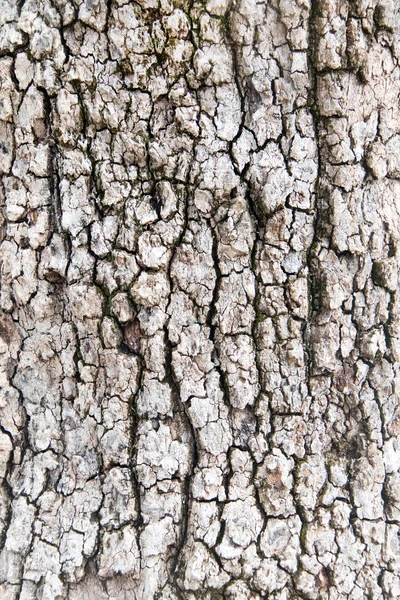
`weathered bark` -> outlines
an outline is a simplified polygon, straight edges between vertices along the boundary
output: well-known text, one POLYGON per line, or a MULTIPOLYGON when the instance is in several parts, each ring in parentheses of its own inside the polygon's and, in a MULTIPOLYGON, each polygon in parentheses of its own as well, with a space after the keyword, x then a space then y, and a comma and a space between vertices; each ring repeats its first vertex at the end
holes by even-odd
POLYGON ((400 245, 400 42, 398 0, 81 0, 0 0, 1 263, 0 594, 1 600, 145 600, 347 598, 400 598, 400 408, 400 313, 398 276, 400 245))

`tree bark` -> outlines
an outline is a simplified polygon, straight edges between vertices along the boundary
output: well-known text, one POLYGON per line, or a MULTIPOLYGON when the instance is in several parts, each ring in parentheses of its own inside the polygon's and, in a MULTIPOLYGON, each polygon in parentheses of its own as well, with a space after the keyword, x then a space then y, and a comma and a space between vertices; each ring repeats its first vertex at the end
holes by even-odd
POLYGON ((128 600, 383 599, 400 597, 400 366, 400 307, 398 279, 400 244, 400 14, 397 0, 1 0, 0 5, 0 151, 1 259, 0 596, 2 600, 128 600))

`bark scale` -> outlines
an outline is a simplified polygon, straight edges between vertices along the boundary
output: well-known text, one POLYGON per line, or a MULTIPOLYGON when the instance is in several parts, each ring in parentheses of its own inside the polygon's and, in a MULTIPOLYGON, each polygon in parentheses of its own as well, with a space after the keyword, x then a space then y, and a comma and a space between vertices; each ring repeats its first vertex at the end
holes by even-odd
POLYGON ((399 11, 394 0, 137 0, 2 0, 0 7, 0 147, 1 263, 0 522, 1 528, 0 597, 5 600, 170 600, 341 599, 400 598, 400 408, 400 309, 399 298, 400 206, 399 11))

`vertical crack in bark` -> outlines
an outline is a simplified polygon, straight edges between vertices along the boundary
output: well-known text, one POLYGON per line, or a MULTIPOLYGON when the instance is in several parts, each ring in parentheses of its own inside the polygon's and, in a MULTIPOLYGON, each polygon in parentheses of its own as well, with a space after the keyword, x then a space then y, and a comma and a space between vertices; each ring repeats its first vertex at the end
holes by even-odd
MULTIPOLYGON (((307 384, 310 396, 312 395, 310 388, 310 378, 312 374, 312 353, 310 345, 310 323, 316 310, 315 303, 315 289, 316 283, 314 282, 314 255, 316 251, 319 225, 319 201, 321 173, 321 160, 319 134, 319 118, 317 100, 317 70, 315 64, 315 57, 317 44, 316 21, 318 10, 319 0, 312 0, 309 18, 308 53, 308 62, 310 77, 312 83, 309 96, 310 110, 313 120, 314 133, 317 147, 317 157, 318 167, 314 193, 315 197, 314 206, 314 236, 307 252, 307 261, 308 275, 307 279, 308 291, 308 300, 309 306, 307 323, 304 329, 304 346, 307 358, 307 384)), ((316 272, 315 276, 318 277, 316 272)))
POLYGON ((37 87, 38 91, 43 95, 45 115, 44 121, 49 151, 48 167, 49 179, 49 186, 53 209, 53 216, 52 231, 56 233, 61 233, 61 213, 60 190, 60 182, 58 158, 58 147, 54 140, 52 110, 52 102, 47 90, 43 87, 37 87))
POLYGON ((143 377, 144 371, 143 358, 140 356, 140 369, 138 375, 138 381, 137 390, 131 401, 130 412, 130 430, 131 434, 130 441, 130 469, 138 516, 135 526, 136 534, 136 541, 139 553, 139 561, 142 565, 142 558, 140 540, 140 536, 143 529, 143 518, 141 504, 140 485, 138 480, 138 476, 136 472, 138 450, 137 449, 137 435, 139 419, 137 414, 138 410, 137 404, 138 400, 138 396, 142 388, 143 377))

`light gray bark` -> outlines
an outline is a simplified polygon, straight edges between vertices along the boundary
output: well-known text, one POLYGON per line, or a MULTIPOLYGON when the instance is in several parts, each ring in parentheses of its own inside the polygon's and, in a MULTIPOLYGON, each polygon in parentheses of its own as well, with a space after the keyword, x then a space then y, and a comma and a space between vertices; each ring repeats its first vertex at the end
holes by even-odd
POLYGON ((400 312, 398 279, 400 246, 400 14, 396 0, 0 0, 0 204, 1 208, 0 423, 0 600, 138 600, 373 599, 400 598, 400 312))

